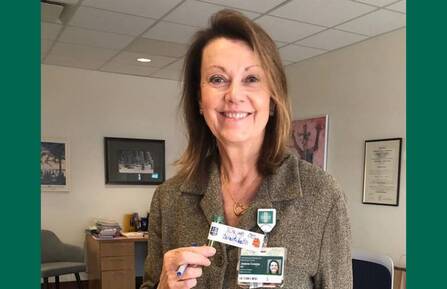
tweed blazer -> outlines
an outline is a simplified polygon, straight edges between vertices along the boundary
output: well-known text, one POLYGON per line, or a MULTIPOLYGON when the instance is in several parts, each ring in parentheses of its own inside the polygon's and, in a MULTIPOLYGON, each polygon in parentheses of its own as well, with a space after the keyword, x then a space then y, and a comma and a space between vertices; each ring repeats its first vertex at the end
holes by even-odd
MULTIPOLYGON (((336 289, 352 289, 351 234, 344 194, 331 176, 319 168, 299 159, 295 155, 288 154, 275 174, 265 177, 260 186, 255 199, 248 211, 240 219, 239 228, 262 233, 256 224, 257 208, 275 208, 277 212, 277 224, 268 237, 268 247, 284 247, 288 250, 285 265, 285 280, 283 288, 290 289, 309 289, 313 288, 336 289)), ((141 288, 151 288, 159 281, 164 253, 174 248, 191 246, 191 243, 206 244, 209 228, 213 215, 223 215, 223 206, 220 188, 220 176, 217 164, 210 164, 208 178, 195 182, 186 182, 176 176, 158 187, 151 202, 149 229, 148 256, 145 265, 144 281, 141 288)), ((211 259, 211 266, 203 268, 203 275, 198 280, 196 288, 205 289, 229 289, 238 288, 236 267, 240 249, 217 242, 215 255, 211 259)))

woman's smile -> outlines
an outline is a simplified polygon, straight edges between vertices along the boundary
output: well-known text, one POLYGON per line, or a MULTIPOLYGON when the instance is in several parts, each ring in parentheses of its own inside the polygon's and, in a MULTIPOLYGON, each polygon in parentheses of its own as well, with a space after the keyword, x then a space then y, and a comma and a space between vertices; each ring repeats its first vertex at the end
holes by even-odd
POLYGON ((224 119, 233 120, 243 120, 247 118, 253 114, 254 113, 249 112, 245 112, 229 111, 225 111, 223 112, 219 112, 219 113, 224 119))

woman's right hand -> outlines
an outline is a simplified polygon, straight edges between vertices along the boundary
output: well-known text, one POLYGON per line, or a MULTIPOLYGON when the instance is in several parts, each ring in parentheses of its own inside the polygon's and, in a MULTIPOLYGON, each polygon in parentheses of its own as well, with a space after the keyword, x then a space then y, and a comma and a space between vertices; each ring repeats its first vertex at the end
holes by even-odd
POLYGON ((202 246, 200 247, 187 247, 170 250, 164 254, 162 270, 158 287, 158 289, 188 289, 196 286, 197 280, 202 274, 202 266, 209 266, 212 262, 208 259, 216 253, 216 248, 208 246, 202 246), (181 277, 177 277, 176 271, 183 263, 188 265, 185 272, 181 277))

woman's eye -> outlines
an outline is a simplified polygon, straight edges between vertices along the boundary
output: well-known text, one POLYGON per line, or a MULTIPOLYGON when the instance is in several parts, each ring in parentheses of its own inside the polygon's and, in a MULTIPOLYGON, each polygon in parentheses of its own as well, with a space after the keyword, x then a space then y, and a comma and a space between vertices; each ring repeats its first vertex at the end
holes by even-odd
POLYGON ((245 80, 246 83, 254 83, 259 82, 259 78, 255 76, 248 76, 245 80))
POLYGON ((221 85, 225 83, 226 81, 223 77, 219 76, 212 76, 209 78, 209 82, 212 84, 217 85, 221 85))

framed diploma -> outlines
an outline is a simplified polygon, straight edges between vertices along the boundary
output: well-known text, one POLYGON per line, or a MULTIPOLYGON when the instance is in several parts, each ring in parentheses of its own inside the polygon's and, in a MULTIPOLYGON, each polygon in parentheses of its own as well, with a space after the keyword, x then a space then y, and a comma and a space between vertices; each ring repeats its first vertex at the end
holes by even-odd
POLYGON ((401 156, 402 138, 389 138, 391 139, 369 140, 365 140, 364 165, 363 190, 363 196, 362 203, 367 204, 398 206, 399 204, 400 167, 401 163, 401 156))

